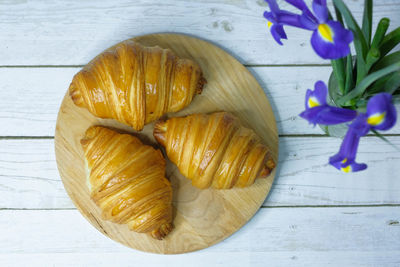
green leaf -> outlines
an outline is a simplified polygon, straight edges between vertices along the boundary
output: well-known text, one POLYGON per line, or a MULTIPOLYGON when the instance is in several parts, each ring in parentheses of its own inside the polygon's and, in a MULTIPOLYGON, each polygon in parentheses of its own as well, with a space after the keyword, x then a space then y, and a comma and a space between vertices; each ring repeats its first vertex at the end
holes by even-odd
POLYGON ((371 40, 372 24, 372 17, 373 5, 373 1, 371 0, 365 0, 364 5, 364 12, 363 17, 362 30, 368 46, 369 46, 371 40))
POLYGON ((340 12, 344 18, 349 29, 353 32, 355 39, 354 41, 357 54, 361 54, 364 59, 368 50, 367 44, 363 34, 358 24, 357 23, 349 10, 342 0, 333 0, 335 6, 340 12))
POLYGON ((344 26, 343 18, 339 10, 336 6, 335 4, 334 7, 334 8, 336 16, 337 21, 339 22, 344 26))
POLYGON ((333 0, 335 6, 340 12, 344 18, 349 29, 353 31, 354 37, 354 44, 356 52, 357 58, 357 84, 363 79, 366 74, 365 67, 365 61, 368 50, 368 46, 362 31, 349 10, 342 0, 333 0))
POLYGON ((390 145, 398 151, 400 151, 400 148, 395 145, 391 142, 385 137, 381 134, 375 130, 372 129, 371 131, 379 138, 390 145))
POLYGON ((389 79, 386 82, 383 89, 386 92, 391 94, 396 93, 394 92, 400 88, 400 71, 393 73, 389 79))
POLYGON ((331 63, 335 77, 336 78, 338 87, 341 95, 344 95, 344 87, 345 79, 344 66, 344 62, 342 58, 334 60, 331 60, 331 63))
POLYGON ((400 51, 398 51, 393 53, 392 53, 382 58, 373 66, 371 70, 372 72, 375 71, 379 70, 385 67, 393 64, 397 62, 400 62, 400 51))
POLYGON ((355 89, 351 91, 347 94, 338 100, 338 104, 343 105, 347 102, 363 94, 366 89, 374 82, 380 78, 384 76, 393 72, 398 71, 400 70, 400 62, 394 64, 383 69, 373 73, 364 78, 355 88, 355 89))
POLYGON ((390 23, 390 20, 387 18, 382 18, 379 22, 377 28, 372 42, 371 47, 378 48, 385 36, 385 35, 390 23))
POLYGON ((352 57, 351 53, 347 56, 346 61, 346 75, 345 86, 345 90, 344 94, 347 94, 352 88, 354 86, 353 71, 352 57))
POLYGON ((366 108, 368 101, 367 99, 359 99, 356 104, 357 108, 357 111, 363 113, 367 112, 366 111, 366 108))
POLYGON ((400 27, 397 28, 385 36, 380 46, 379 47, 382 56, 383 56, 389 53, 396 45, 400 43, 400 27))
POLYGON ((382 92, 386 82, 387 82, 393 73, 391 74, 389 74, 382 77, 376 81, 375 80, 374 84, 369 87, 368 88, 364 95, 365 98, 369 97, 377 93, 382 92))
POLYGON ((366 65, 365 69, 367 73, 369 73, 368 72, 374 63, 378 61, 380 57, 380 53, 379 49, 372 47, 369 51, 367 55, 366 61, 366 65))

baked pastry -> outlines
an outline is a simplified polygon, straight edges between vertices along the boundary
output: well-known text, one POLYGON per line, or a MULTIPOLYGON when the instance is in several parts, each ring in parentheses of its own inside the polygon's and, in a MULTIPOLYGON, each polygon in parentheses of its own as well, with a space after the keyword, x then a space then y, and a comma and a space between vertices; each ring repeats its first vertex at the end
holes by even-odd
POLYGON ((197 187, 203 189, 211 186, 218 189, 226 189, 234 187, 245 187, 253 184, 257 177, 267 177, 276 165, 268 148, 262 144, 260 138, 250 129, 241 126, 239 120, 231 114, 224 112, 218 112, 209 115, 203 114, 195 114, 184 117, 171 118, 165 121, 160 121, 156 123, 153 135, 159 143, 164 147, 169 158, 178 168, 183 175, 192 180, 192 184, 197 187))
POLYGON ((170 182, 164 177, 166 163, 160 151, 142 143, 136 137, 126 134, 120 134, 112 130, 98 126, 92 126, 86 132, 85 137, 80 141, 84 152, 91 198, 101 208, 103 218, 119 224, 127 224, 131 230, 141 233, 149 233, 153 238, 162 239, 172 230, 172 190, 170 182))
POLYGON ((135 41, 127 40, 112 47, 96 57, 74 76, 69 88, 69 93, 73 101, 77 106, 86 108, 94 115, 101 118, 110 118, 131 126, 136 130, 140 130, 148 123, 158 119, 167 112, 177 112, 190 104, 195 94, 200 94, 206 81, 203 77, 200 67, 190 59, 181 59, 176 56, 168 49, 163 49, 159 47, 145 47, 135 41))

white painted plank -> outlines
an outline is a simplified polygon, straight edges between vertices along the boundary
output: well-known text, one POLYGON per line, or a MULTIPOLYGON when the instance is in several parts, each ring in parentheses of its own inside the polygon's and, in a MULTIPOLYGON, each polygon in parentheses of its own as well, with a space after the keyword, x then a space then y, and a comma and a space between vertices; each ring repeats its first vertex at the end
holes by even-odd
MULTIPOLYGON (((327 164, 328 158, 339 150, 340 143, 339 139, 320 137, 316 138, 280 138, 280 155, 276 179, 269 196, 263 205, 268 206, 328 205, 400 204, 400 180, 396 176, 400 162, 400 153, 376 137, 369 137, 362 139, 358 159, 369 164, 369 170, 353 174, 343 174, 327 164)), ((56 167, 53 144, 53 140, 38 140, 0 140, 0 208, 49 209, 75 208, 65 192, 56 167)), ((400 137, 389 137, 390 141, 400 147, 400 137)))
POLYGON ((400 252, 398 250, 373 252, 351 251, 319 251, 315 252, 299 251, 295 252, 287 251, 280 252, 276 251, 272 252, 268 251, 258 252, 249 251, 241 252, 240 251, 228 252, 221 251, 215 252, 202 251, 181 255, 158 255, 138 252, 127 249, 122 252, 115 252, 87 253, 83 252, 75 253, 46 253, 24 254, 0 254, 0 265, 3 267, 24 267, 28 266, 32 267, 61 266, 84 267, 94 266, 99 267, 120 266, 179 267, 200 267, 209 266, 232 267, 257 266, 261 267, 302 266, 310 267, 314 266, 318 267, 322 266, 339 267, 374 267, 378 266, 393 267, 399 267, 400 252))
MULTIPOLYGON (((0 124, 8 127, 0 127, 0 136, 54 136, 57 113, 63 97, 74 75, 81 68, 0 68, 0 124)), ((319 79, 327 81, 331 71, 331 67, 254 67, 248 69, 253 73, 264 89, 272 105, 277 122, 279 133, 284 135, 299 134, 323 134, 322 130, 318 127, 313 128, 304 120, 297 116, 304 108, 304 98, 307 88, 313 88, 314 83, 319 79)), ((386 133, 400 133, 400 122, 394 128, 386 133)), ((398 110, 400 117, 400 106, 398 110)))
POLYGON ((100 234, 75 210, 22 211, 8 210, 0 211, 0 266, 11 266, 16 261, 21 264, 26 263, 30 266, 49 266, 53 265, 70 266, 83 266, 136 265, 156 266, 161 263, 166 266, 254 266, 397 266, 400 262, 400 231, 399 222, 400 207, 372 207, 350 208, 263 208, 241 229, 226 240, 212 247, 196 252, 183 255, 172 255, 166 256, 143 253, 124 247, 100 234))
POLYGON ((53 136, 55 131, 55 126, 59 107, 71 81, 73 76, 80 68, 0 68, 0 124, 7 127, 0 127, 0 136, 53 136))
MULTIPOLYGON (((144 0, 138 1, 120 0, 110 1, 104 0, 94 1, 67 0, 53 1, 45 0, 31 1, 0 1, 0 8, 2 15, 0 30, 0 65, 76 65, 85 64, 98 53, 119 41, 138 35, 159 32, 179 32, 197 36, 212 41, 237 56, 245 64, 297 64, 326 62, 314 54, 309 41, 311 33, 303 30, 288 28, 287 32, 289 39, 283 48, 275 43, 268 31, 263 13, 267 9, 264 0, 214 0, 200 1, 190 0, 162 1, 144 0)), ((379 18, 386 16, 392 19, 391 29, 400 24, 400 5, 398 0, 375 0, 374 15, 374 26, 379 18)), ((361 21, 363 0, 346 1, 357 20, 361 21)), ((295 10, 283 1, 279 1, 282 9, 295 10)))
MULTIPOLYGON (((395 148, 376 137, 362 137, 357 155, 357 162, 368 164, 368 169, 361 172, 344 174, 328 164, 329 157, 334 155, 339 151, 341 140, 337 138, 280 138, 280 151, 277 177, 270 195, 263 204, 270 205, 318 205, 353 205, 400 203, 400 180, 396 174, 400 163, 400 153, 395 148)), ((396 146, 400 148, 400 136, 387 138, 396 146)))

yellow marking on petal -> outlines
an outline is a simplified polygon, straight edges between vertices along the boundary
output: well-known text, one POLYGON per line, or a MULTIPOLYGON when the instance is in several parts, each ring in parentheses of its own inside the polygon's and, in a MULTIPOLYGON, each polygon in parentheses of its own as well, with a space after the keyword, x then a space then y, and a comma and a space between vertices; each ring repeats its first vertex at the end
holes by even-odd
POLYGON ((320 106, 320 104, 316 98, 312 97, 311 96, 308 100, 308 107, 311 108, 315 107, 320 106))
POLYGON ((382 112, 384 113, 377 113, 372 115, 368 117, 367 122, 369 124, 375 126, 381 124, 384 120, 386 113, 387 112, 382 112))
POLYGON ((342 164, 343 162, 343 164, 347 162, 347 158, 344 158, 341 162, 342 164))
POLYGON ((329 26, 330 25, 324 24, 319 24, 318 29, 318 31, 321 36, 325 41, 333 43, 333 38, 334 34, 332 30, 329 26))
POLYGON ((346 166, 348 167, 342 167, 341 170, 342 171, 346 173, 352 172, 352 170, 351 165, 346 166))
POLYGON ((272 22, 268 21, 267 20, 267 24, 268 28, 272 28, 270 27, 274 24, 272 22))

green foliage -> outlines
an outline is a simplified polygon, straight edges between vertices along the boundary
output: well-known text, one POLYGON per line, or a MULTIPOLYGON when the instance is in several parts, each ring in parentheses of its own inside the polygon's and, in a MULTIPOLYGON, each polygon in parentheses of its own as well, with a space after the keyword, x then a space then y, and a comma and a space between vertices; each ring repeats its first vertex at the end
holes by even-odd
POLYGON ((338 100, 338 104, 340 105, 344 105, 350 101, 359 97, 364 93, 369 86, 381 78, 387 75, 388 74, 398 71, 400 71, 400 62, 394 64, 375 72, 370 74, 364 78, 361 82, 357 84, 355 88, 347 94, 338 100))
POLYGON ((337 20, 348 27, 353 32, 354 38, 354 45, 356 54, 354 59, 351 54, 344 58, 331 61, 335 80, 329 82, 330 86, 330 90, 337 88, 337 92, 330 92, 330 96, 336 105, 353 109, 364 110, 369 98, 378 93, 385 92, 392 94, 395 101, 400 101, 400 51, 390 53, 400 42, 400 27, 387 34, 387 30, 391 21, 387 18, 382 18, 379 22, 373 36, 372 35, 372 24, 373 4, 373 0, 365 0, 363 18, 361 28, 349 10, 342 0, 333 0, 337 20))
POLYGON ((368 46, 371 40, 372 24, 372 23, 373 1, 371 0, 365 0, 364 5, 364 12, 363 17, 362 30, 367 43, 368 46))

